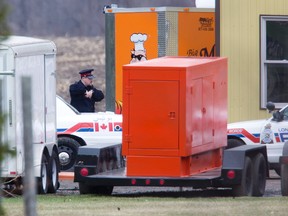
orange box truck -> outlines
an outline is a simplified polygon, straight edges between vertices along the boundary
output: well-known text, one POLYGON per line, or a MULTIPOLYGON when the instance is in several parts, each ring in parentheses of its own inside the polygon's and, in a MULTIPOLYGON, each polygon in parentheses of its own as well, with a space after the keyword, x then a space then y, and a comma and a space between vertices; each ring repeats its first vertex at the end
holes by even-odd
POLYGON ((112 4, 104 9, 105 15, 105 28, 106 78, 106 108, 111 111, 115 111, 115 100, 118 107, 117 111, 121 112, 121 106, 123 98, 122 91, 122 84, 123 74, 122 65, 131 64, 140 61, 144 61, 165 56, 215 56, 215 9, 208 9, 188 7, 150 7, 128 8, 122 8, 112 4))

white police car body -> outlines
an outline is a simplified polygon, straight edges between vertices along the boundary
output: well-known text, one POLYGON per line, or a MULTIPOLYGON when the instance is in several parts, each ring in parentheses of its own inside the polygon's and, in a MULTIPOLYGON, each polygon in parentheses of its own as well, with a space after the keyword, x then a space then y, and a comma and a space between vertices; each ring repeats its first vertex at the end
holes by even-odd
POLYGON ((272 117, 268 119, 250 121, 246 121, 233 123, 228 124, 227 132, 228 140, 228 148, 235 147, 241 145, 245 145, 261 144, 266 145, 267 149, 267 153, 270 169, 274 169, 279 175, 280 173, 279 157, 283 154, 282 153, 284 142, 288 140, 288 105, 278 111, 274 111, 272 117))
POLYGON ((61 97, 57 96, 56 98, 57 116, 57 132, 59 155, 61 170, 68 170, 74 166, 76 157, 78 150, 78 146, 101 144, 109 144, 122 143, 122 115, 111 112, 82 113, 80 113, 68 103, 64 101, 61 97))

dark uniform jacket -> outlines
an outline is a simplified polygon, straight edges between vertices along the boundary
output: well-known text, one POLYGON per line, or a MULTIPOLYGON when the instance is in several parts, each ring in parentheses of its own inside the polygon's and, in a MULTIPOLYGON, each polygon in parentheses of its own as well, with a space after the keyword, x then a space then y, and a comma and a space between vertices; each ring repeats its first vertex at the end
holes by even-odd
POLYGON ((104 97, 104 95, 102 91, 100 90, 98 90, 92 86, 85 86, 82 82, 81 80, 71 85, 69 89, 71 98, 71 105, 76 108, 79 112, 95 112, 95 102, 97 102, 101 101, 104 97), (93 93, 91 98, 89 98, 85 97, 86 90, 87 91, 91 91, 89 90, 93 89, 93 93))

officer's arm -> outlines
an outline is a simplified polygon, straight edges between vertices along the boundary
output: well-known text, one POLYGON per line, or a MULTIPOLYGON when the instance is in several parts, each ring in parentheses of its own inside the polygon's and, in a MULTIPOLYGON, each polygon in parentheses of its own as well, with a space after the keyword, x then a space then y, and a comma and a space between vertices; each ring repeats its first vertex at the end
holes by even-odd
POLYGON ((92 95, 93 99, 95 102, 100 101, 103 99, 104 99, 104 95, 102 91, 95 88, 93 88, 93 94, 92 95))
POLYGON ((84 87, 81 86, 76 84, 71 84, 73 85, 70 85, 69 89, 71 97, 72 96, 80 96, 85 95, 86 91, 84 87))

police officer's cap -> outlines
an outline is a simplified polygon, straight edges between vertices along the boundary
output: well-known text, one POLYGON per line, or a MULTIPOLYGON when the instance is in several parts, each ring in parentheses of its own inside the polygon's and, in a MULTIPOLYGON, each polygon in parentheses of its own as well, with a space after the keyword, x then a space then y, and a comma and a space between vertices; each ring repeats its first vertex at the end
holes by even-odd
POLYGON ((94 71, 94 69, 83 69, 85 70, 81 70, 79 73, 82 79, 82 77, 85 77, 91 79, 96 78, 92 75, 92 71, 94 71))

